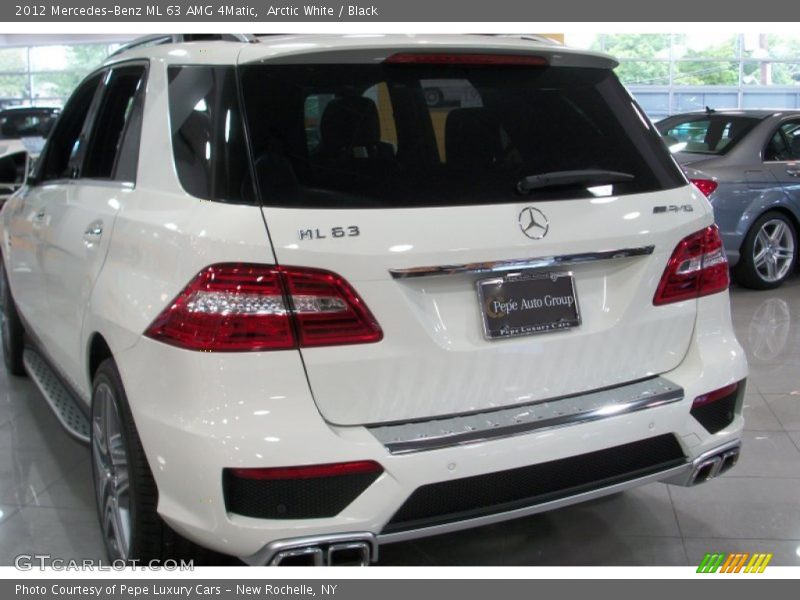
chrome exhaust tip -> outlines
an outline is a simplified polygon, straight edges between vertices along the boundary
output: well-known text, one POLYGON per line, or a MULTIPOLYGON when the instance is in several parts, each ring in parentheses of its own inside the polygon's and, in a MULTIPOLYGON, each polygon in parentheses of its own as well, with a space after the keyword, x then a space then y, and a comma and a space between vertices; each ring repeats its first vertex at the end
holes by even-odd
POLYGON ((722 460, 718 473, 719 474, 726 472, 735 466, 738 462, 740 454, 740 448, 736 447, 724 453, 721 458, 722 460))
POLYGON ((245 563, 251 565, 286 566, 366 566, 378 560, 378 546, 376 536, 369 532, 353 532, 341 534, 331 534, 278 540, 268 544, 255 554, 239 558, 245 563))
POLYGON ((691 486, 700 484, 708 481, 726 472, 732 468, 737 464, 741 450, 741 442, 737 441, 720 448, 718 448, 702 455, 693 461, 692 470, 687 482, 683 484, 691 486))
POLYGON ((335 544, 328 547, 327 552, 327 566, 368 566, 371 561, 371 549, 368 543, 361 541, 347 543, 335 544))
POLYGON ((270 566, 320 566, 324 565, 324 554, 322 548, 310 546, 312 547, 302 547, 281 551, 274 555, 270 562, 270 566))
POLYGON ((721 456, 714 456, 704 460, 695 466, 690 482, 690 485, 695 485, 706 482, 714 478, 718 474, 722 461, 721 456))

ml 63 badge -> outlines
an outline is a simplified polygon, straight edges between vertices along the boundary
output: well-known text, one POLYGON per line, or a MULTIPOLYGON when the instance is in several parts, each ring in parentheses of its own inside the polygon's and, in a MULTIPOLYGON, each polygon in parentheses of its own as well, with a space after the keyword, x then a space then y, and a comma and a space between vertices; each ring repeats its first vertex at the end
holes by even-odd
POLYGON ((480 303, 485 337, 491 340, 567 329, 582 324, 572 273, 543 273, 519 272, 502 277, 478 281, 478 295, 480 303))

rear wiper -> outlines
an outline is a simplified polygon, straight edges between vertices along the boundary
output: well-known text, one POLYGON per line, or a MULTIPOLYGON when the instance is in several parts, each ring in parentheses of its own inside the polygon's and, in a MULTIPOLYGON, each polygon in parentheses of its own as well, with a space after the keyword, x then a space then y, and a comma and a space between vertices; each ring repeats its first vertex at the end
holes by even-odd
POLYGON ((585 170, 555 171, 525 177, 517 183, 517 191, 522 194, 537 190, 548 188, 581 185, 593 186, 631 181, 636 177, 629 173, 607 170, 587 169, 585 170))

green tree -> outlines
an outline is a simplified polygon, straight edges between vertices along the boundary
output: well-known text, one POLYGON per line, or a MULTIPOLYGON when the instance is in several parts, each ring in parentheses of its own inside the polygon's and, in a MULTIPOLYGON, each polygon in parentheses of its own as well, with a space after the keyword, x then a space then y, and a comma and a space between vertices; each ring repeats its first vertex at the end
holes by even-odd
POLYGON ((608 53, 622 60, 616 71, 619 78, 625 85, 667 85, 669 81, 669 64, 665 59, 669 59, 670 41, 670 34, 609 34, 598 36, 591 49, 608 53), (644 60, 629 61, 623 59, 642 59, 644 60))
POLYGON ((693 48, 688 46, 686 35, 676 35, 675 40, 676 45, 683 48, 682 57, 684 59, 675 63, 674 83, 681 85, 739 85, 739 75, 738 60, 738 42, 739 36, 731 36, 719 44, 702 48, 693 48), (698 60, 685 60, 694 58, 698 60))
POLYGON ((26 48, 5 48, 0 50, 0 71, 5 72, 25 72, 27 69, 27 52, 26 48))
POLYGON ((49 97, 61 98, 64 102, 76 87, 90 71, 102 63, 108 54, 108 46, 104 44, 85 44, 64 47, 65 57, 65 71, 52 71, 42 72, 34 75, 34 97, 49 97))

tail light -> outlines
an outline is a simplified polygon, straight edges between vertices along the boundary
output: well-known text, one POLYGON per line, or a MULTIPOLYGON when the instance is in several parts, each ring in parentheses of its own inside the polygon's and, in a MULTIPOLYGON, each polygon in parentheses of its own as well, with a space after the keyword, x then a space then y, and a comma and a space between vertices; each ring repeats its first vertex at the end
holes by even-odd
POLYGON ((710 179, 700 179, 696 178, 689 180, 708 198, 718 187, 718 182, 714 180, 710 179))
POLYGON ((364 302, 346 281, 333 273, 316 269, 248 264, 227 263, 208 266, 194 278, 148 328, 145 335, 157 340, 186 349, 206 351, 254 351, 377 342, 382 339, 382 331, 364 302))
POLYGON ((727 260, 717 226, 712 225, 685 238, 678 244, 669 260, 653 300, 654 305, 661 305, 691 299, 723 291, 729 287, 729 276, 727 260))
POLYGON ((539 56, 515 54, 471 54, 449 53, 397 53, 385 59, 386 64, 426 65, 487 66, 532 66, 543 67, 549 64, 546 58, 539 56))

